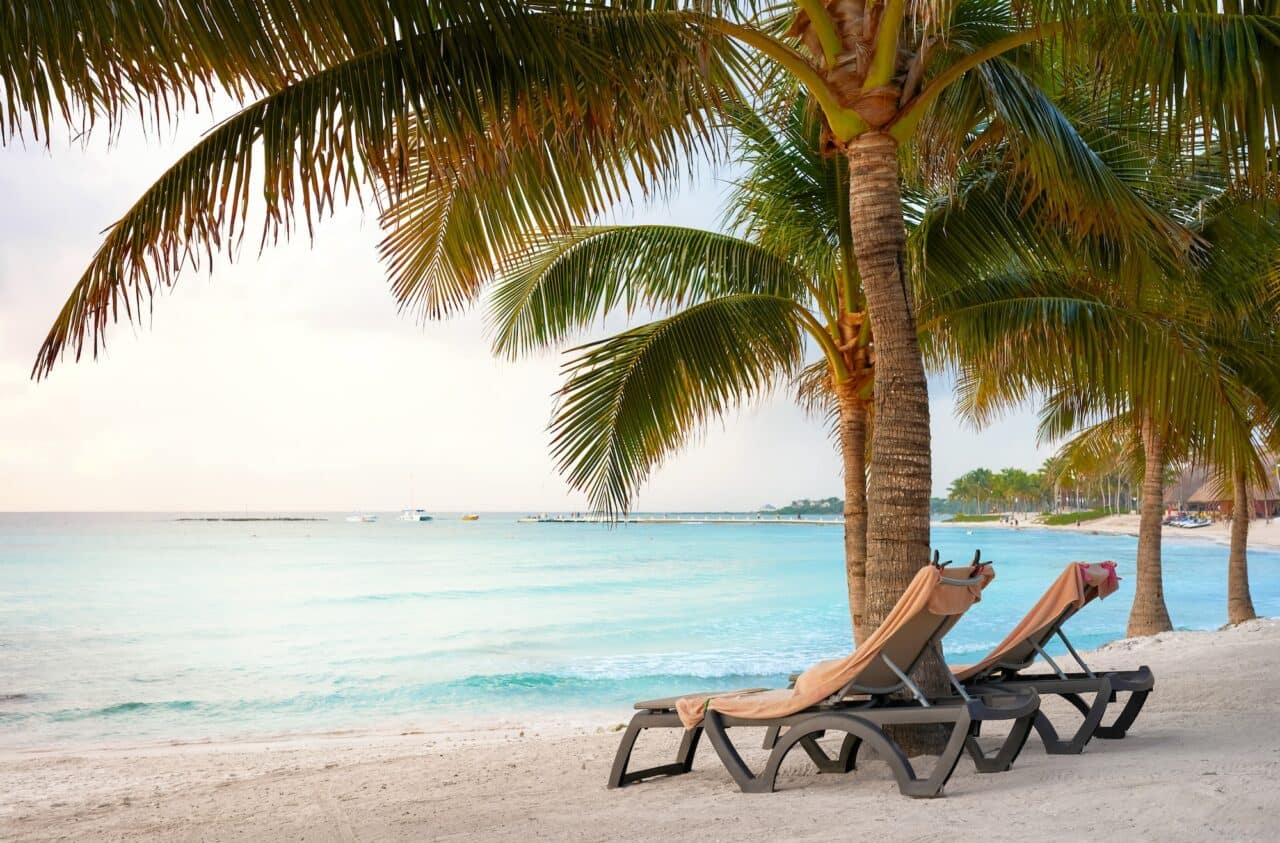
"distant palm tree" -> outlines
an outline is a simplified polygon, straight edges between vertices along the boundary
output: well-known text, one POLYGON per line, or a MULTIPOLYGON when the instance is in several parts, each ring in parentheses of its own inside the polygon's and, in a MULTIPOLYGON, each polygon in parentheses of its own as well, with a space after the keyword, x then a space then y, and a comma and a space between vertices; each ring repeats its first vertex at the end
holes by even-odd
POLYGON ((1258 617, 1251 598, 1248 574, 1247 551, 1249 524, 1252 517, 1252 504, 1249 494, 1250 480, 1248 470, 1231 471, 1233 509, 1228 562, 1228 579, 1227 598, 1228 624, 1239 624, 1258 617))
POLYGON ((1134 454, 1142 481, 1137 580, 1128 634, 1145 635, 1173 628, 1163 596, 1160 548, 1166 474, 1172 462, 1184 459, 1238 468, 1255 479, 1262 471, 1255 429, 1272 429, 1280 418, 1280 395, 1272 362, 1280 353, 1274 330, 1280 294, 1275 267, 1280 251, 1280 216, 1251 199, 1243 199, 1209 178, 1152 170, 1153 181, 1180 187, 1168 195, 1169 212, 1196 234, 1198 259, 1192 271, 1133 253, 1111 274, 1098 266, 1064 274, 1052 271, 976 281, 947 299, 945 344, 963 361, 960 388, 967 412, 980 421, 1002 408, 1045 395, 1040 433, 1051 440, 1075 433, 1074 451, 1092 454, 1095 461, 1115 466, 1124 453, 1134 454))

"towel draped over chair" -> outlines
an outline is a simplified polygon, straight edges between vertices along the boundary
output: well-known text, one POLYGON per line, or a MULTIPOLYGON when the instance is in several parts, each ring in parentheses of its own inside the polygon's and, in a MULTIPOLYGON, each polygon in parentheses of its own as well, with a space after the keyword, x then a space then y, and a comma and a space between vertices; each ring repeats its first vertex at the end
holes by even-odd
POLYGON ((930 614, 942 622, 949 616, 960 615, 980 599, 982 589, 994 578, 994 572, 987 566, 980 567, 979 582, 967 586, 947 583, 944 578, 959 575, 933 565, 927 565, 919 570, 894 608, 875 632, 854 652, 846 657, 819 662, 800 675, 793 688, 715 696, 692 696, 679 699, 676 706, 681 721, 688 730, 700 725, 708 709, 733 717, 749 719, 767 719, 787 716, 811 707, 839 691, 875 664, 884 649, 894 637, 910 624, 930 614))

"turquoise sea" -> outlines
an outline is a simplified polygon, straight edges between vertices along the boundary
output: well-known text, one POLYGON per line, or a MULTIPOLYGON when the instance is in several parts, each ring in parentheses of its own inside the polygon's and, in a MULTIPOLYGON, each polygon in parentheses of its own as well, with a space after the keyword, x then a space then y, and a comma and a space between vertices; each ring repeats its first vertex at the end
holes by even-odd
MULTIPOLYGON (((775 525, 602 525, 516 523, 517 514, 484 514, 476 523, 445 516, 423 524, 400 522, 389 512, 376 523, 348 523, 340 513, 317 522, 192 522, 170 514, 0 514, 0 748, 262 736, 327 730, 420 728, 492 715, 558 718, 589 712, 622 721, 634 699, 698 689, 771 684, 818 659, 842 654, 850 649, 840 528, 775 525)), ((1073 643, 1088 648, 1122 636, 1133 582, 1134 538, 1045 531, 939 527, 933 537, 944 558, 967 560, 977 546, 996 563, 998 579, 947 640, 949 659, 970 660, 996 642, 1069 560, 1116 560, 1123 580, 1120 593, 1073 620, 1073 643)), ((1225 546, 1165 539, 1166 593, 1175 625, 1210 630, 1225 623, 1225 546)), ((1280 615, 1280 553, 1251 552, 1253 594, 1259 614, 1280 615)))

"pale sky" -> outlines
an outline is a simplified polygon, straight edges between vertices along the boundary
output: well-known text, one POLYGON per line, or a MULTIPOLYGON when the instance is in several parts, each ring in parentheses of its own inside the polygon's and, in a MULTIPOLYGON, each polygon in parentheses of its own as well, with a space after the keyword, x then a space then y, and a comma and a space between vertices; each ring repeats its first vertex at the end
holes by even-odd
MULTIPOLYGON (((373 210, 348 209, 321 225, 314 245, 304 237, 258 254, 253 236, 236 264, 221 260, 208 272, 184 274, 174 291, 155 300, 153 321, 111 329, 105 356, 60 364, 42 384, 28 378, 38 345, 108 225, 214 121, 200 113, 159 139, 127 131, 110 149, 103 134, 84 147, 57 136, 51 151, 37 144, 0 149, 0 510, 334 510, 391 510, 413 505, 440 511, 582 509, 586 498, 569 490, 550 462, 546 432, 561 359, 554 354, 513 363, 490 356, 482 312, 424 325, 398 311, 375 253, 379 234, 373 210)), ((838 459, 823 429, 779 395, 732 416, 656 471, 636 503, 639 510, 735 510, 842 493, 838 459)), ((1033 415, 1021 412, 976 435, 956 420, 946 383, 932 383, 935 495, 959 474, 978 466, 1035 468, 1049 453, 1035 444, 1033 415)), ((719 218, 719 188, 710 178, 665 205, 636 211, 637 220, 704 226, 719 218)))

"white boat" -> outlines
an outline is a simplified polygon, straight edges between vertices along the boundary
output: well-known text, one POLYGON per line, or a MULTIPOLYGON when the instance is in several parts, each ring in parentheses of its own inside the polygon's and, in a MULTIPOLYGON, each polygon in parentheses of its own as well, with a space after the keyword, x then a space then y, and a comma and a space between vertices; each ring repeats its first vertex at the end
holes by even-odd
POLYGON ((398 517, 400 521, 419 522, 428 522, 433 520, 432 516, 422 509, 404 509, 398 517))
POLYGON ((358 523, 372 523, 377 521, 377 516, 369 514, 350 515, 345 519, 347 522, 358 523))

